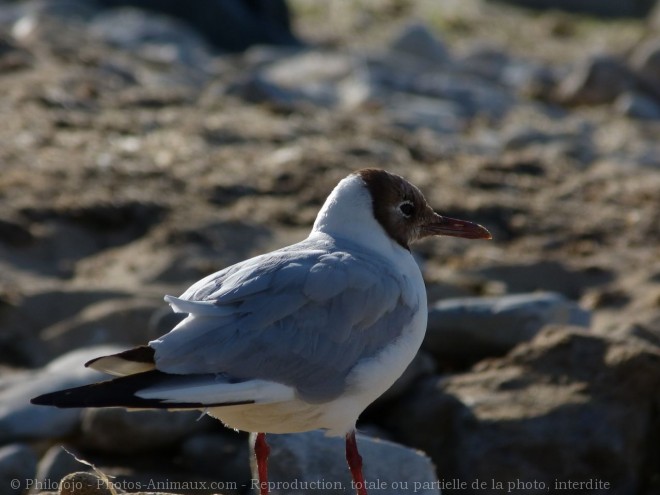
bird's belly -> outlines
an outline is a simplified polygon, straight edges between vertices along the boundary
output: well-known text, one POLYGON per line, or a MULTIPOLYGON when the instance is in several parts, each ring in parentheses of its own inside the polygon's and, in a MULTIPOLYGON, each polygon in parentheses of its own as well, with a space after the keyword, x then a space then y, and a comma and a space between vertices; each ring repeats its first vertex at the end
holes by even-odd
POLYGON ((207 413, 223 422, 227 426, 234 429, 250 432, 277 433, 294 433, 313 430, 326 427, 323 420, 324 414, 324 405, 309 404, 299 400, 265 404, 253 404, 208 408, 207 413))

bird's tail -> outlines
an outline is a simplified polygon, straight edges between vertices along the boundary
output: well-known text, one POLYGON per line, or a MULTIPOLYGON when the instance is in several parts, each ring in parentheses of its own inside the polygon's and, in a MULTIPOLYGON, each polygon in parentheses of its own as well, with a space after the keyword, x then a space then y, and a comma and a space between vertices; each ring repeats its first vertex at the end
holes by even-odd
POLYGON ((203 391, 210 387, 216 390, 229 388, 233 385, 215 375, 174 375, 155 370, 152 370, 106 381, 45 394, 32 399, 31 404, 55 406, 61 408, 100 407, 121 407, 135 409, 203 409, 207 407, 246 404, 253 403, 254 400, 245 399, 235 394, 218 393, 215 397, 222 397, 221 401, 208 400, 207 395, 202 393, 196 397, 189 392, 193 390, 203 391), (176 396, 185 392, 186 397, 179 400, 176 396))

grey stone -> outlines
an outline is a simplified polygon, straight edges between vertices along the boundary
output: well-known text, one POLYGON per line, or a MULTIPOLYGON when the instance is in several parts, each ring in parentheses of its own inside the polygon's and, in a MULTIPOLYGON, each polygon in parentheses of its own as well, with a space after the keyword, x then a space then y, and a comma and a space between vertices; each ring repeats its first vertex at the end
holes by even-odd
POLYGON ((426 128, 441 134, 453 134, 461 132, 467 125, 461 106, 453 102, 420 96, 407 95, 394 97, 388 102, 387 113, 393 124, 411 130, 426 128))
POLYGON ((551 133, 531 128, 527 126, 520 127, 511 129, 504 133, 503 139, 505 149, 512 150, 522 149, 531 146, 538 146, 549 145, 554 143, 571 142, 574 137, 574 133, 567 132, 551 133))
MULTIPOLYGON (((646 453, 657 451, 657 391, 660 384, 660 354, 657 347, 593 335, 576 328, 550 327, 539 334, 533 341, 520 345, 504 358, 491 360, 475 367, 471 372, 427 380, 389 415, 389 423, 406 442, 429 453, 437 465, 441 478, 480 479, 501 481, 506 491, 508 481, 545 483, 546 488, 574 480, 599 480, 610 485, 589 492, 607 494, 614 488, 622 493, 640 493, 641 487, 652 485, 657 457, 646 453)), ((503 492, 489 486, 475 493, 494 494, 503 492)))
MULTIPOLYGON (((176 19, 152 12, 127 7, 106 10, 95 16, 88 26, 89 31, 98 39, 116 46, 135 55, 136 63, 134 73, 143 86, 140 90, 144 93, 146 88, 183 88, 196 90, 202 87, 210 78, 213 73, 212 57, 202 37, 192 28, 176 19)), ((160 100, 159 105, 164 106, 169 102, 161 96, 152 99, 160 100)), ((177 98, 187 101, 186 95, 178 94, 177 98)))
POLYGON ((653 99, 638 92, 626 92, 618 97, 614 104, 615 109, 621 114, 634 118, 642 120, 660 120, 660 103, 653 99))
POLYGON ((613 102, 619 95, 634 88, 637 83, 635 75, 622 61, 607 55, 593 57, 581 63, 570 72, 560 84, 557 90, 557 96, 560 102, 571 105, 595 105, 613 102))
POLYGON ((61 409, 30 404, 30 399, 39 395, 66 388, 84 385, 102 379, 108 376, 83 366, 86 361, 102 355, 121 351, 122 348, 110 346, 99 346, 72 351, 56 359, 43 369, 13 374, 0 378, 0 442, 7 442, 22 439, 40 439, 62 437, 72 433, 80 425, 81 409, 61 409))
POLYGON ((27 484, 33 480, 37 464, 37 457, 32 448, 27 445, 21 444, 13 444, 0 447, 0 486, 2 486, 2 492, 6 494, 19 495, 26 492, 23 491, 30 488, 27 484))
POLYGON ((236 480, 240 484, 244 483, 249 484, 250 477, 249 450, 245 435, 227 430, 222 433, 201 433, 193 435, 185 439, 181 447, 181 454, 183 458, 183 464, 192 471, 221 480, 236 480))
POLYGON ((24 3, 24 11, 29 14, 35 14, 46 17, 55 17, 67 21, 75 20, 80 21, 88 21, 98 10, 96 3, 83 0, 31 0, 24 3))
POLYGON ((58 355, 67 350, 79 347, 86 347, 94 345, 113 344, 130 346, 143 344, 156 336, 149 333, 149 323, 155 311, 166 305, 161 300, 129 299, 120 298, 99 302, 88 306, 74 316, 44 329, 39 336, 51 355, 58 355))
MULTIPOLYGON (((393 97, 400 97, 397 93, 402 92, 429 98, 437 101, 436 105, 451 103, 459 111, 459 115, 468 118, 483 116, 494 118, 501 118, 508 112, 517 101, 516 96, 508 89, 497 86, 476 76, 455 71, 423 71, 417 70, 407 72, 400 67, 398 69, 382 74, 379 81, 381 87, 388 90, 393 97)), ((431 99, 426 101, 431 104, 431 99)))
POLYGON ((180 19, 203 35, 207 41, 220 50, 234 52, 242 51, 252 45, 275 45, 296 46, 301 44, 292 33, 289 17, 289 10, 285 0, 209 0, 202 2, 183 3, 177 0, 94 0, 105 7, 130 6, 148 10, 145 15, 153 15, 153 11, 180 19))
POLYGON ((499 81, 502 77, 503 73, 511 61, 511 56, 504 51, 495 48, 487 47, 478 47, 467 54, 457 61, 458 67, 463 72, 467 72, 488 80, 495 81, 499 81))
POLYGON ((75 472, 66 476, 59 482, 60 488, 58 495, 114 495, 118 492, 109 484, 109 479, 100 476, 94 473, 84 472, 75 472))
MULTIPOLYGON (((345 456, 345 441, 341 438, 328 438, 320 431, 302 433, 266 436, 271 449, 269 460, 269 482, 273 483, 273 494, 284 493, 291 495, 299 495, 311 493, 326 494, 354 494, 356 490, 351 487, 351 479, 345 456)), ((439 495, 440 491, 431 484, 437 480, 433 464, 424 453, 391 442, 372 438, 357 434, 358 448, 363 460, 363 472, 369 493, 386 495, 413 492, 429 495, 439 495)), ((253 478, 258 479, 255 470, 253 465, 253 478)), ((253 445, 254 433, 250 440, 253 445)))
POLYGON ((56 324, 57 322, 71 318, 86 307, 110 299, 123 299, 127 301, 133 295, 128 292, 113 290, 83 290, 65 287, 50 290, 46 289, 24 294, 14 304, 17 314, 17 321, 11 323, 3 319, 5 313, 0 311, 0 323, 4 329, 16 326, 16 331, 21 331, 18 325, 22 323, 22 328, 28 327, 36 331, 56 324))
POLYGON ((607 17, 642 17, 648 14, 654 4, 655 0, 497 0, 497 1, 519 5, 527 8, 542 9, 562 10, 570 12, 607 17))
POLYGON ((265 68, 283 60, 292 57, 304 52, 304 48, 288 46, 257 45, 245 50, 240 59, 252 69, 257 70, 265 68))
MULTIPOLYGON (((4 74, 29 68, 34 62, 34 58, 30 52, 16 45, 9 40, 0 36, 0 72, 4 74)), ((2 242, 19 247, 28 245, 33 239, 33 235, 28 229, 9 218, 0 218, 0 236, 2 236, 2 242)), ((0 20, 0 27, 2 22, 0 20)))
POLYGON ((370 70, 364 66, 360 66, 348 77, 341 81, 337 86, 339 103, 342 108, 347 109, 353 109, 363 107, 380 107, 385 98, 384 93, 370 70))
POLYGON ((199 411, 178 411, 154 410, 130 411, 119 408, 94 408, 83 411, 82 428, 83 439, 81 441, 85 446, 105 452, 127 454, 151 451, 155 451, 163 447, 172 446, 193 433, 205 431, 213 420, 205 416, 199 411))
POLYGON ((47 48, 53 55, 66 57, 70 56, 76 48, 80 51, 87 39, 85 24, 86 19, 92 14, 94 9, 89 7, 89 3, 81 0, 38 0, 28 3, 22 10, 21 14, 11 28, 12 35, 24 46, 33 47, 40 45, 47 48))
POLYGON ((298 105, 305 100, 304 96, 296 90, 287 89, 276 84, 266 79, 259 74, 243 77, 229 84, 226 90, 227 94, 237 96, 250 103, 265 104, 280 110, 293 110, 298 105))
MULTIPOLYGON (((344 54, 328 52, 306 51, 290 57, 283 58, 270 65, 263 68, 259 73, 259 79, 270 88, 278 88, 282 95, 287 95, 286 99, 292 99, 299 102, 305 102, 324 107, 332 107, 338 104, 339 100, 338 83, 350 75, 356 62, 352 57, 344 54)), ((269 91, 275 95, 279 94, 272 89, 269 91)))
MULTIPOLYGON (((660 37, 655 37, 646 41, 636 48, 631 57, 631 65, 644 84, 646 89, 660 99, 660 37)), ((660 6, 657 11, 660 12, 660 6)))
POLYGON ((545 326, 551 324, 565 324, 588 327, 590 323, 590 312, 582 308, 576 303, 557 293, 536 293, 496 297, 447 299, 430 307, 428 326, 423 346, 438 359, 465 361, 477 360, 484 357, 502 355, 520 343, 530 340, 545 326))
POLYGON ((557 292, 571 299, 577 299, 583 295, 584 291, 588 288, 604 284, 613 280, 612 270, 596 266, 579 269, 573 268, 562 262, 541 260, 541 261, 506 264, 495 265, 477 270, 474 274, 505 283, 508 293, 523 293, 537 291, 544 291, 557 292))
MULTIPOLYGON (((4 217, 0 217, 0 242, 16 247, 26 246, 34 241, 34 235, 30 232, 29 225, 12 218, 4 217)), ((0 38, 0 68, 4 70, 4 62, 7 52, 13 51, 14 47, 10 45, 4 40, 0 38)))
POLYGON ((660 33, 660 2, 656 1, 656 5, 649 15, 648 20, 649 27, 654 31, 660 33))
POLYGON ((21 367, 38 366, 48 361, 47 352, 43 347, 38 337, 38 330, 30 319, 20 308, 20 303, 17 299, 11 298, 0 300, 0 341, 0 361, 6 365, 21 367))
POLYGON ((204 41, 195 30, 184 23, 173 18, 133 8, 118 8, 106 10, 96 15, 88 27, 92 34, 107 42, 138 54, 146 60, 156 63, 163 64, 181 63, 189 66, 199 68, 208 62, 209 55, 204 41))
POLYGON ((391 43, 390 47, 392 51, 414 56, 429 63, 442 63, 448 61, 448 55, 447 50, 443 43, 436 37, 426 25, 419 23, 406 26, 396 37, 391 43))

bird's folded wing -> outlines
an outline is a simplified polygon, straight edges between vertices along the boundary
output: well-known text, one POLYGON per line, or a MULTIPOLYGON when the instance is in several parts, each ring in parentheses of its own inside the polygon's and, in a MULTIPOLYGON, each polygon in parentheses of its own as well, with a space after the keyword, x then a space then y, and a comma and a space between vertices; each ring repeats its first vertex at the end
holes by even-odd
POLYGON ((263 380, 250 380, 238 382, 220 374, 172 375, 155 370, 150 370, 106 381, 45 394, 31 400, 33 404, 57 406, 61 408, 82 407, 122 407, 134 409, 160 408, 167 409, 197 409, 214 406, 223 406, 284 401, 293 398, 295 392, 291 387, 263 380))
POLYGON ((295 255, 284 250, 270 254, 267 260, 255 258, 200 281, 180 298, 167 297, 174 309, 190 314, 174 330, 149 345, 154 348, 157 369, 173 374, 225 373, 240 380, 265 380, 293 387, 300 396, 312 402, 329 400, 344 392, 346 376, 358 361, 374 356, 397 338, 416 312, 420 302, 410 298, 410 280, 405 275, 398 275, 382 260, 355 250, 320 250, 297 244, 295 255))

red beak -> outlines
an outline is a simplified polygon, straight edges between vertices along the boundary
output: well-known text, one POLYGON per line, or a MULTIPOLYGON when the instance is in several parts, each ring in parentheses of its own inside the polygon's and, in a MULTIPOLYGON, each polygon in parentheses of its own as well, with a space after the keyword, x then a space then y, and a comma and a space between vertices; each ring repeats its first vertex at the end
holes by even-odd
POLYGON ((469 239, 492 239, 492 236, 488 230, 482 226, 472 222, 441 216, 436 214, 432 221, 422 225, 422 232, 423 236, 440 235, 458 237, 469 239))

